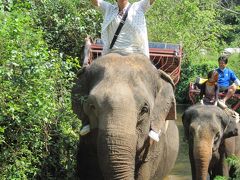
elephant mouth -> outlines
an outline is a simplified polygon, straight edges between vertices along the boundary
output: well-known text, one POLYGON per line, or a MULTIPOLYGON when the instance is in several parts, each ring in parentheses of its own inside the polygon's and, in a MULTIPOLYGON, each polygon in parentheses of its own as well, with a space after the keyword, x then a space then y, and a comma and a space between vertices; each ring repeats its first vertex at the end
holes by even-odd
MULTIPOLYGON (((150 146, 150 138, 147 138, 144 142, 143 146, 137 150, 136 155, 136 162, 137 162, 141 164, 146 162, 149 161, 149 157, 148 156, 151 144, 150 146)), ((136 164, 137 167, 137 163, 136 164)))

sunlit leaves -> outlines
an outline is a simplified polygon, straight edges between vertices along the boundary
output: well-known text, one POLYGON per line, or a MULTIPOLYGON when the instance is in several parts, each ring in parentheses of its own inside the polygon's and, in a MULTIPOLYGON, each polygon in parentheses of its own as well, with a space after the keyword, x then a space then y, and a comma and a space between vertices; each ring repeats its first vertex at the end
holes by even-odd
MULTIPOLYGON (((0 40, 1 44, 0 49, 0 115, 0 177, 4 179, 35 179, 38 177, 49 180, 48 176, 52 176, 50 169, 59 172, 65 172, 65 177, 72 176, 74 164, 73 156, 76 143, 78 139, 77 134, 79 128, 79 124, 72 113, 70 103, 70 94, 71 82, 73 78, 73 72, 69 71, 79 62, 75 59, 65 57, 64 62, 60 53, 56 51, 50 50, 43 37, 44 33, 35 23, 34 13, 28 10, 28 3, 26 6, 20 2, 16 7, 11 5, 11 11, 0 11, 1 22, 0 31, 0 40), (68 148, 68 153, 63 153, 66 145, 68 148), (60 157, 61 151, 63 155, 60 157), (67 172, 64 168, 68 168, 67 172)), ((61 175, 55 174, 56 177, 61 175)))

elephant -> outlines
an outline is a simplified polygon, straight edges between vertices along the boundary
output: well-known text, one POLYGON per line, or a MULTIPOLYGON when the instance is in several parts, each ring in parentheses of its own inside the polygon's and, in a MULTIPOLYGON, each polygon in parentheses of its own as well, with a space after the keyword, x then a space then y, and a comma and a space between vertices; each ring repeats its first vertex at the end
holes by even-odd
POLYGON ((230 167, 226 162, 226 158, 232 155, 240 156, 240 136, 238 135, 239 129, 239 123, 236 123, 236 120, 231 114, 217 106, 211 105, 207 105, 197 104, 192 106, 191 106, 183 113, 182 117, 182 121, 184 129, 184 134, 189 146, 189 156, 191 167, 192 175, 192 179, 197 180, 205 180, 210 177, 210 179, 214 179, 217 175, 230 177, 234 177, 234 167, 230 167))
POLYGON ((78 179, 91 180, 99 180, 103 179, 112 180, 146 180, 163 179, 171 170, 174 166, 178 154, 179 144, 179 135, 175 120, 176 120, 176 102, 174 92, 175 88, 172 79, 164 72, 155 68, 147 56, 139 54, 131 54, 127 56, 123 56, 115 53, 111 53, 95 59, 93 63, 79 72, 72 90, 72 110, 83 123, 90 124, 91 131, 87 134, 80 137, 77 156, 77 173, 78 179), (159 133, 159 141, 152 140, 148 135, 151 130, 159 133))

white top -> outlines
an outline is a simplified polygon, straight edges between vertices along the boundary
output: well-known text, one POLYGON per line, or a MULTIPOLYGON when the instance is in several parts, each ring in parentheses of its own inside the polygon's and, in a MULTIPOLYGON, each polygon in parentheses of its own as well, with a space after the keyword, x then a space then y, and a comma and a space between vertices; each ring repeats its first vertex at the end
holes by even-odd
MULTIPOLYGON (((119 15, 119 9, 117 4, 112 4, 107 2, 103 0, 98 0, 99 6, 104 16, 104 20, 102 25, 102 29, 101 38, 103 41, 104 46, 103 49, 103 55, 112 52, 116 52, 121 54, 126 55, 130 53, 140 53, 144 54, 149 57, 148 37, 147 34, 146 22, 144 14, 150 6, 149 0, 141 0, 137 2, 133 3, 129 10, 127 18, 123 27, 122 28, 120 33, 111 51, 109 48, 116 30, 121 20, 122 16, 119 15)), ((127 7, 122 11, 126 11, 127 7)))

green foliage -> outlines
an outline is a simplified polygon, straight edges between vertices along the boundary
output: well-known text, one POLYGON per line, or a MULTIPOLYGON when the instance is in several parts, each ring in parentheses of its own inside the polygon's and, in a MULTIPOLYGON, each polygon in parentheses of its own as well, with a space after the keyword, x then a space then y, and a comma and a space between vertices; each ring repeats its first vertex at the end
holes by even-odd
POLYGON ((32 15, 28 10, 27 4, 19 3, 23 7, 13 5, 9 11, 0 11, 0 18, 0 82, 0 155, 0 175, 1 179, 34 179, 38 177, 45 179, 57 178, 63 176, 67 178, 72 176, 74 172, 74 155, 78 139, 78 130, 80 125, 70 109, 70 94, 69 90, 73 76, 71 70, 76 60, 70 59, 64 62, 57 52, 49 51, 47 46, 43 38, 43 32, 35 26, 32 15))
POLYGON ((70 0, 33 0, 33 8, 37 16, 36 20, 38 24, 42 27, 45 32, 45 39, 49 45, 53 49, 57 49, 65 55, 69 55, 73 57, 80 57, 81 49, 84 43, 84 39, 87 35, 91 35, 94 37, 97 33, 99 36, 100 24, 100 19, 101 17, 97 11, 92 7, 90 7, 89 1, 70 0))
POLYGON ((217 176, 213 179, 216 180, 228 180, 228 178, 220 176, 217 176))
POLYGON ((240 73, 239 69, 240 61, 240 54, 233 54, 229 57, 228 66, 228 67, 232 69, 236 74, 238 77, 239 79, 240 77, 240 73))
POLYGON ((232 156, 228 158, 227 157, 227 162, 229 165, 234 167, 236 171, 235 170, 235 175, 236 177, 232 179, 235 180, 240 179, 240 158, 234 155, 232 156))
POLYGON ((221 14, 221 22, 224 24, 230 24, 231 26, 231 27, 226 35, 222 37, 223 40, 227 42, 227 44, 232 46, 233 47, 239 47, 240 45, 240 39, 238 34, 240 33, 240 5, 239 1, 235 0, 230 0, 232 1, 225 1, 220 5, 220 9, 219 10, 221 14))
MULTIPOLYGON (((234 155, 233 155, 229 157, 228 157, 226 161, 227 161, 228 165, 232 166, 233 168, 234 166, 235 172, 235 177, 230 179, 232 180, 236 180, 240 179, 240 158, 234 155)), ((228 178, 220 176, 218 176, 213 180, 227 180, 228 178)))
MULTIPOLYGON (((234 155, 233 155, 229 157, 228 156, 227 161, 228 165, 233 166, 235 169, 235 177, 230 179, 235 180, 236 180, 240 179, 240 158, 234 155)), ((214 180, 226 180, 229 178, 221 176, 217 176, 214 180)))
POLYGON ((189 60, 194 61, 195 57, 199 54, 199 49, 206 49, 214 52, 215 51, 219 52, 221 42, 218 37, 226 33, 228 26, 221 24, 219 20, 218 21, 219 14, 215 5, 219 2, 217 0, 205 1, 176 1, 168 0, 166 1, 156 1, 147 16, 148 24, 149 40, 154 39, 155 41, 166 42, 178 43, 182 43, 184 48, 185 56, 187 56, 189 60))

